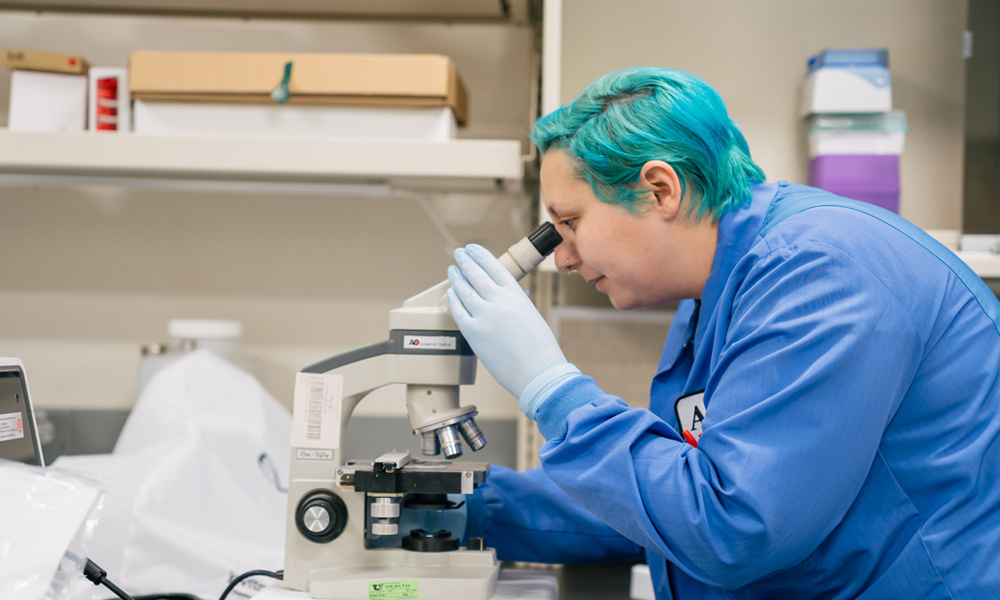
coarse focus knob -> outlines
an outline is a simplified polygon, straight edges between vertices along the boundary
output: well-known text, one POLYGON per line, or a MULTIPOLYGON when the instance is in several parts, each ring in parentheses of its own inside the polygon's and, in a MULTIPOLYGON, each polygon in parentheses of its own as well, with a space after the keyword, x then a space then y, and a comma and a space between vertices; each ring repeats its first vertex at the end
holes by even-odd
POLYGON ((329 529, 331 518, 329 510, 325 507, 317 505, 313 505, 305 511, 303 518, 303 524, 309 531, 315 534, 321 534, 329 529))
POLYGON ((316 490, 306 495, 300 502, 297 508, 295 521, 297 528, 302 535, 311 541, 318 543, 326 543, 339 537, 345 528, 348 514, 346 504, 337 496, 328 490, 316 490))

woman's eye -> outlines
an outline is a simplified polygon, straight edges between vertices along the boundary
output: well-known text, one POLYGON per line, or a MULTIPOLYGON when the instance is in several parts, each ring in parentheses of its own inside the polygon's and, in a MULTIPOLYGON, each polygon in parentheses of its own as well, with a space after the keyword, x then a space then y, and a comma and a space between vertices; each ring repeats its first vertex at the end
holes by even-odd
POLYGON ((575 221, 575 218, 569 218, 563 220, 562 223, 568 227, 572 227, 573 222, 575 221))

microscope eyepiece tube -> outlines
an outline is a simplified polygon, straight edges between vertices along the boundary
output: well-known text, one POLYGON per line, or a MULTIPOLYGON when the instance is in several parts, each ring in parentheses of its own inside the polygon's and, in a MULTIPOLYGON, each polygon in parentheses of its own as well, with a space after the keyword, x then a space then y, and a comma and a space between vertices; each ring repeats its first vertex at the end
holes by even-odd
POLYGON ((513 245, 502 255, 498 259, 518 281, 533 269, 562 242, 562 238, 555 229, 552 223, 546 222, 537 228, 530 234, 513 245))

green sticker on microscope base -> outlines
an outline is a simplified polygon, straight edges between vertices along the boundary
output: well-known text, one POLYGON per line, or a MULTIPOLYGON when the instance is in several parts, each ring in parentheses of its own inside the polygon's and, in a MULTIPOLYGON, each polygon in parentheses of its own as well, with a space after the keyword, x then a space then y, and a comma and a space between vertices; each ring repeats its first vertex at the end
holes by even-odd
POLYGON ((391 581, 369 582, 368 587, 369 591, 368 596, 369 600, 404 600, 418 598, 419 596, 417 580, 399 580, 397 581, 391 581))

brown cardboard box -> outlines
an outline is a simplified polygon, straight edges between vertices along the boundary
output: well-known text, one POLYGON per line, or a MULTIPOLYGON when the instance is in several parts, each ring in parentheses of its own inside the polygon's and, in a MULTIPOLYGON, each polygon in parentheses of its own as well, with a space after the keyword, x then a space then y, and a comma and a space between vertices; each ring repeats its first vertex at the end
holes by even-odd
POLYGON ((363 54, 223 53, 138 51, 130 56, 130 84, 132 96, 137 99, 150 100, 272 103, 271 92, 282 80, 285 64, 290 61, 293 65, 289 85, 290 103, 334 105, 421 106, 451 106, 459 125, 467 120, 467 103, 465 89, 450 58, 440 55, 363 54))
POLYGON ((28 50, 7 48, 3 50, 0 62, 10 69, 18 69, 48 72, 85 75, 88 73, 89 65, 85 59, 78 55, 69 55, 48 53, 28 50))

